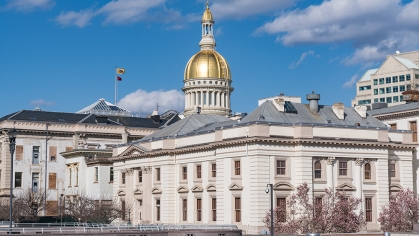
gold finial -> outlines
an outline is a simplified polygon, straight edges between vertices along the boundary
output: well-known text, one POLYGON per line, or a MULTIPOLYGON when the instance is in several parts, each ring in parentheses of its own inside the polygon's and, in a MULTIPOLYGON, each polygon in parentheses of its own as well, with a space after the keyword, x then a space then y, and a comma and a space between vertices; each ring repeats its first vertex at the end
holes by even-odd
POLYGON ((206 9, 209 9, 209 3, 210 2, 206 1, 206 9))

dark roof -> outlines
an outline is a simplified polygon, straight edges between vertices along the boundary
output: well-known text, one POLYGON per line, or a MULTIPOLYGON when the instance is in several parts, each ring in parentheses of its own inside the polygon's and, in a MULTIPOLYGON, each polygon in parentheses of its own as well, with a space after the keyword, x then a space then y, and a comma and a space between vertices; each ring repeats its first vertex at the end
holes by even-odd
POLYGON ((419 103, 417 102, 412 102, 414 103, 402 104, 393 106, 385 108, 371 110, 367 112, 373 116, 380 115, 389 114, 393 113, 409 111, 419 109, 419 103))
POLYGON ((0 122, 6 120, 17 120, 22 121, 43 122, 53 123, 82 124, 97 124, 96 119, 98 117, 107 117, 107 125, 119 125, 133 127, 158 128, 166 124, 167 121, 178 120, 176 113, 166 118, 167 119, 163 119, 158 123, 154 122, 151 118, 131 117, 123 116, 101 116, 93 114, 79 114, 75 113, 55 112, 42 111, 26 110, 20 110, 22 111, 15 112, 0 118, 0 122))

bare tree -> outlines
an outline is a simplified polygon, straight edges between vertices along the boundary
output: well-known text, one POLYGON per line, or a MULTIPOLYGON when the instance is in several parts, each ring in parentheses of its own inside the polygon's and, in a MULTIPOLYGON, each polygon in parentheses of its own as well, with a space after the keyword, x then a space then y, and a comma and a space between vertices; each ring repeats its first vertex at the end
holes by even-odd
POLYGON ((41 188, 38 192, 34 192, 29 188, 24 190, 17 194, 15 199, 13 201, 13 221, 18 222, 26 221, 35 222, 39 220, 39 213, 45 210, 45 203, 46 199, 41 188))

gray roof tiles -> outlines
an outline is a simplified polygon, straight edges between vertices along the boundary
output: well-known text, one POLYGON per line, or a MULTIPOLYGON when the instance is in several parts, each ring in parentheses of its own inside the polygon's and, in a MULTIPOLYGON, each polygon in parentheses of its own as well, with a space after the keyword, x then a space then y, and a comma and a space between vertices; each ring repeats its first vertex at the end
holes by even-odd
POLYGON ((378 115, 380 115, 394 113, 407 111, 419 109, 419 103, 415 102, 412 103, 404 104, 402 104, 393 106, 386 108, 376 109, 368 111, 369 114, 373 116, 378 115))

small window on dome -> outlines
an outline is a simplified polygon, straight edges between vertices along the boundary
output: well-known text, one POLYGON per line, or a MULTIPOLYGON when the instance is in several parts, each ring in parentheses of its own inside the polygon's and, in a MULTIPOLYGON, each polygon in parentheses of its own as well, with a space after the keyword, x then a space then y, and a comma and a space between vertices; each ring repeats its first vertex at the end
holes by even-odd
POLYGON ((210 81, 209 84, 212 84, 212 81, 210 81))
POLYGON ((200 80, 199 82, 198 80, 198 84, 201 84, 200 80))
POLYGON ((203 84, 206 84, 206 81, 203 81, 203 84))
POLYGON ((216 84, 218 84, 217 80, 215 83, 216 84))
POLYGON ((192 83, 195 85, 195 82, 192 83))

